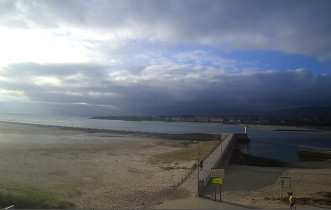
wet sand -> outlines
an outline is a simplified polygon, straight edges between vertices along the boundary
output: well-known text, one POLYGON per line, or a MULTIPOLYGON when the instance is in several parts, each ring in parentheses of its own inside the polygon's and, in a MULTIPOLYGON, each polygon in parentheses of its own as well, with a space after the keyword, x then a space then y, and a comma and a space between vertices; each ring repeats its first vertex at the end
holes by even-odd
POLYGON ((182 149, 181 142, 128 135, 101 133, 87 133, 75 130, 62 130, 58 128, 19 124, 5 123, 1 122, 0 127, 0 190, 32 188, 42 192, 55 194, 64 200, 73 202, 77 208, 143 208, 161 203, 162 201, 173 197, 184 197, 187 193, 174 190, 174 186, 189 172, 193 162, 178 162, 175 167, 166 167, 166 163, 151 162, 150 157, 154 154, 182 149))

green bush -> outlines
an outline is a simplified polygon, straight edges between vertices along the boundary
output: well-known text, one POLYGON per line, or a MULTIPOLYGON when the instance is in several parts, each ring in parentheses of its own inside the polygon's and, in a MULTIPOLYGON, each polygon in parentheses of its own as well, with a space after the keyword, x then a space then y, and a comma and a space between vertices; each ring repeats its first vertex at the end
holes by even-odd
MULTIPOLYGON (((53 196, 45 194, 40 192, 36 192, 32 190, 28 190, 24 189, 25 190, 21 190, 21 193, 17 193, 4 192, 0 191, 0 208, 4 208, 9 206, 14 205, 15 209, 47 209, 51 208, 54 209, 73 208, 74 204, 70 202, 64 201, 58 199, 53 196)), ((20 190, 15 190, 18 191, 20 190)))

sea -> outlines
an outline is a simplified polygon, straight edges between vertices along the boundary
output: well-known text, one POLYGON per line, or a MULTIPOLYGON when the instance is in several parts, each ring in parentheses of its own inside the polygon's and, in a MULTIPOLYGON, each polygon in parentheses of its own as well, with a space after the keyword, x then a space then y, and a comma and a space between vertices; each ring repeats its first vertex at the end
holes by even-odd
MULTIPOLYGON (((106 129, 114 130, 129 131, 164 133, 176 134, 181 133, 244 133, 244 125, 230 125, 189 122, 167 122, 145 121, 131 121, 113 120, 91 119, 88 117, 66 116, 48 115, 6 114, 0 114, 0 121, 9 122, 26 123, 31 124, 44 125, 61 126, 83 128, 106 129)), ((276 159, 282 161, 294 164, 299 162, 298 149, 299 145, 303 146, 307 146, 327 148, 331 148, 331 132, 319 132, 297 131, 275 131, 253 128, 248 128, 248 135, 251 140, 251 143, 243 148, 243 151, 249 154, 255 155, 263 157, 276 159)))

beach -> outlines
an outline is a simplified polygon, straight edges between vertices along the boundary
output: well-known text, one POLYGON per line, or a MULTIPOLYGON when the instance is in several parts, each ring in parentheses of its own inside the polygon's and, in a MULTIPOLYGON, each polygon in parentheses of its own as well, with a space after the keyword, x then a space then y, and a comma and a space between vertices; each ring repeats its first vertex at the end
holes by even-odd
POLYGON ((172 196, 180 197, 185 196, 185 192, 176 191, 174 188, 180 179, 188 173, 193 164, 191 161, 172 163, 162 163, 149 161, 152 155, 176 150, 183 148, 181 142, 175 141, 116 134, 100 133, 90 133, 74 130, 65 130, 54 127, 44 127, 22 124, 0 123, 0 191, 16 192, 22 189, 30 189, 47 194, 52 194, 63 200, 69 201, 75 204, 75 208, 143 208, 160 203, 165 199, 172 196))
MULTIPOLYGON (((182 150, 191 148, 195 153, 196 149, 190 141, 158 139, 152 136, 138 136, 130 134, 110 133, 100 131, 95 132, 66 128, 0 122, 0 192, 6 192, 15 193, 24 191, 41 193, 47 195, 51 195, 74 204, 74 208, 218 208, 225 208, 221 204, 212 201, 213 197, 202 199, 190 194, 178 187, 178 183, 190 172, 195 160, 185 157, 183 161, 172 161, 167 154, 176 155, 182 150)), ((301 200, 297 205, 310 206, 330 207, 331 171, 331 161, 319 163, 309 163, 301 164, 295 167, 260 167, 231 164, 226 170, 222 188, 222 199, 231 207, 243 206, 265 208, 287 208, 286 193, 284 191, 284 201, 278 199, 280 186, 279 177, 288 176, 292 178, 292 191, 301 200), (307 204, 302 204, 305 197, 307 204)), ((213 195, 213 186, 205 192, 209 195, 213 195)))

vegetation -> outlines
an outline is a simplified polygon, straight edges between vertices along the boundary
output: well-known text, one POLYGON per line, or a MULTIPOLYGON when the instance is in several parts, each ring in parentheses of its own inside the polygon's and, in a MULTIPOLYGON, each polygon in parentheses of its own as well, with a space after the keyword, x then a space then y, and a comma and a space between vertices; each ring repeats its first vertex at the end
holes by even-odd
POLYGON ((5 189, 0 189, 0 208, 4 208, 9 206, 14 205, 15 209, 56 209, 73 208, 74 204, 70 202, 61 200, 53 193, 40 191, 36 189, 32 188, 9 188, 5 189))

